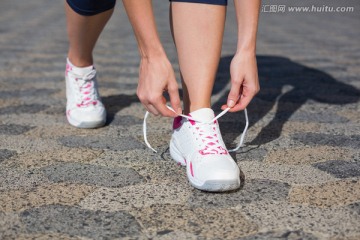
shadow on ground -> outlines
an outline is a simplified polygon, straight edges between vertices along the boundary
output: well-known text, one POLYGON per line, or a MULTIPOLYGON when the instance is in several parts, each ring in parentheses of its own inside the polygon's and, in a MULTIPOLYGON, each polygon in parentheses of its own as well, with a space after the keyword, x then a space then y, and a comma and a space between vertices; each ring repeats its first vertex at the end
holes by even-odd
MULTIPOLYGON (((278 104, 276 112, 274 117, 268 125, 267 124, 249 145, 262 145, 277 139, 281 134, 284 125, 297 110, 305 103, 309 100, 313 100, 317 102, 336 105, 343 105, 358 102, 360 97, 360 91, 353 87, 337 80, 325 72, 296 63, 287 58, 278 56, 257 56, 260 85, 261 89, 259 93, 253 100, 248 108, 250 127, 260 120, 273 108, 276 103, 278 104)), ((229 70, 232 56, 221 57, 217 77, 213 91, 213 94, 219 93, 228 83, 230 79, 229 70)), ((221 127, 223 132, 233 132, 234 125, 230 119, 239 119, 243 127, 245 121, 242 113, 227 114, 223 118, 224 122, 221 127)), ((217 102, 213 104, 213 109, 218 110, 222 104, 226 103, 228 93, 225 93, 217 102)), ((228 141, 232 142, 236 139, 227 139, 228 141)))
MULTIPOLYGON (((302 65, 284 57, 276 56, 258 56, 257 58, 261 90, 249 105, 248 110, 250 121, 250 127, 260 120, 277 104, 277 109, 275 115, 268 125, 264 127, 256 137, 249 145, 262 145, 272 141, 280 137, 284 125, 299 108, 309 100, 313 100, 317 102, 336 105, 343 105, 358 102, 360 97, 360 91, 353 87, 337 80, 330 75, 322 71, 302 65)), ((107 125, 112 123, 116 114, 124 108, 139 102, 136 94, 130 95, 121 94, 105 97, 102 99, 108 111, 107 125)), ((230 76, 229 70, 232 56, 225 56, 220 59, 218 71, 213 91, 213 94, 217 94, 225 88, 229 82, 230 76)), ((236 129, 241 129, 238 125, 244 126, 244 121, 243 112, 224 115, 221 128, 224 133, 230 133, 234 132, 234 119, 236 119, 236 129)), ((222 104, 226 103, 227 97, 227 92, 218 101, 213 104, 213 109, 219 111, 222 104)), ((227 142, 234 142, 235 139, 227 139, 227 142)), ((180 89, 180 97, 183 93, 180 89)))

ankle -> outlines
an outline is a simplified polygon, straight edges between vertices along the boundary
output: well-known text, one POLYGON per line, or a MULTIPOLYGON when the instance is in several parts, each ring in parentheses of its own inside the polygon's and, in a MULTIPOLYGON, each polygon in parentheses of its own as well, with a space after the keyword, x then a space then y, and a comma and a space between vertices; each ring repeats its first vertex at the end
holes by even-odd
POLYGON ((68 55, 68 59, 71 63, 74 66, 80 68, 88 67, 93 65, 93 60, 92 56, 85 57, 81 57, 71 54, 71 52, 69 52, 68 55))
POLYGON ((193 104, 190 106, 185 106, 184 109, 184 114, 187 115, 192 112, 196 111, 203 108, 211 108, 211 104, 209 103, 203 103, 201 104, 193 104))
MULTIPOLYGON (((94 67, 93 65, 88 65, 85 67, 80 67, 74 64, 73 63, 68 57, 67 59, 67 66, 68 64, 71 68, 71 71, 78 75, 82 76, 88 74, 92 71, 93 71, 94 67)), ((67 70, 68 72, 68 69, 67 70)))

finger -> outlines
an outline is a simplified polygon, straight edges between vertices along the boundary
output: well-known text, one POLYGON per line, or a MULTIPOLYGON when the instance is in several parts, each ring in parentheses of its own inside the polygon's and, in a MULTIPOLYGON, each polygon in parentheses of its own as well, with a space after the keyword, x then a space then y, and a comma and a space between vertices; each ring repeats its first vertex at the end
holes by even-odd
POLYGON ((229 112, 235 112, 244 110, 248 105, 252 99, 253 98, 253 94, 251 97, 251 95, 247 95, 247 96, 242 95, 242 96, 239 101, 234 107, 229 110, 229 112))
POLYGON ((159 113, 154 106, 150 104, 146 104, 145 106, 148 112, 152 113, 153 115, 158 116, 159 114, 159 113))
POLYGON ((171 105, 173 109, 174 109, 177 114, 181 114, 182 112, 181 103, 178 88, 176 84, 175 86, 169 87, 168 91, 170 98, 171 105))
POLYGON ((172 111, 166 107, 166 101, 165 97, 161 96, 161 98, 160 98, 154 102, 152 104, 161 115, 165 117, 177 117, 177 114, 172 111))

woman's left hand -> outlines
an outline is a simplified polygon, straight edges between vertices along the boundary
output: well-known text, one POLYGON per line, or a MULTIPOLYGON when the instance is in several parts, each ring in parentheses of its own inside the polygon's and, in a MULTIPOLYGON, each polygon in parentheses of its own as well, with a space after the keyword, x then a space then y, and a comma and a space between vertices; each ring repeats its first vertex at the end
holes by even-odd
POLYGON ((235 112, 240 111, 245 109, 255 95, 259 92, 260 88, 258 77, 258 71, 257 66, 256 57, 255 53, 246 53, 238 52, 233 58, 231 62, 230 68, 231 80, 231 88, 230 92, 228 96, 227 104, 223 105, 222 108, 223 110, 228 107, 230 107, 230 112, 235 112))

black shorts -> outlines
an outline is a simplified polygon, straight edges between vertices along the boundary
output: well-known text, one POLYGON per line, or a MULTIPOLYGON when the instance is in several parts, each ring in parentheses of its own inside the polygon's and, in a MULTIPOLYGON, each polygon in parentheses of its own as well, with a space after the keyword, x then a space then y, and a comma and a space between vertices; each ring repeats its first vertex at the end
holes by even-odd
MULTIPOLYGON (((116 4, 116 0, 66 0, 70 7, 77 13, 81 15, 88 16, 95 15, 104 12, 113 8, 114 8, 115 4, 116 4)), ((227 4, 227 0, 169 0, 172 2, 181 2, 200 3, 207 4, 222 5, 226 6, 227 4)))
POLYGON ((227 4, 227 0, 169 0, 172 2, 181 2, 198 3, 209 4, 218 5, 222 5, 226 6, 227 4))
POLYGON ((98 14, 114 8, 116 1, 117 0, 66 0, 70 7, 77 13, 81 15, 88 16, 90 16, 98 14))

